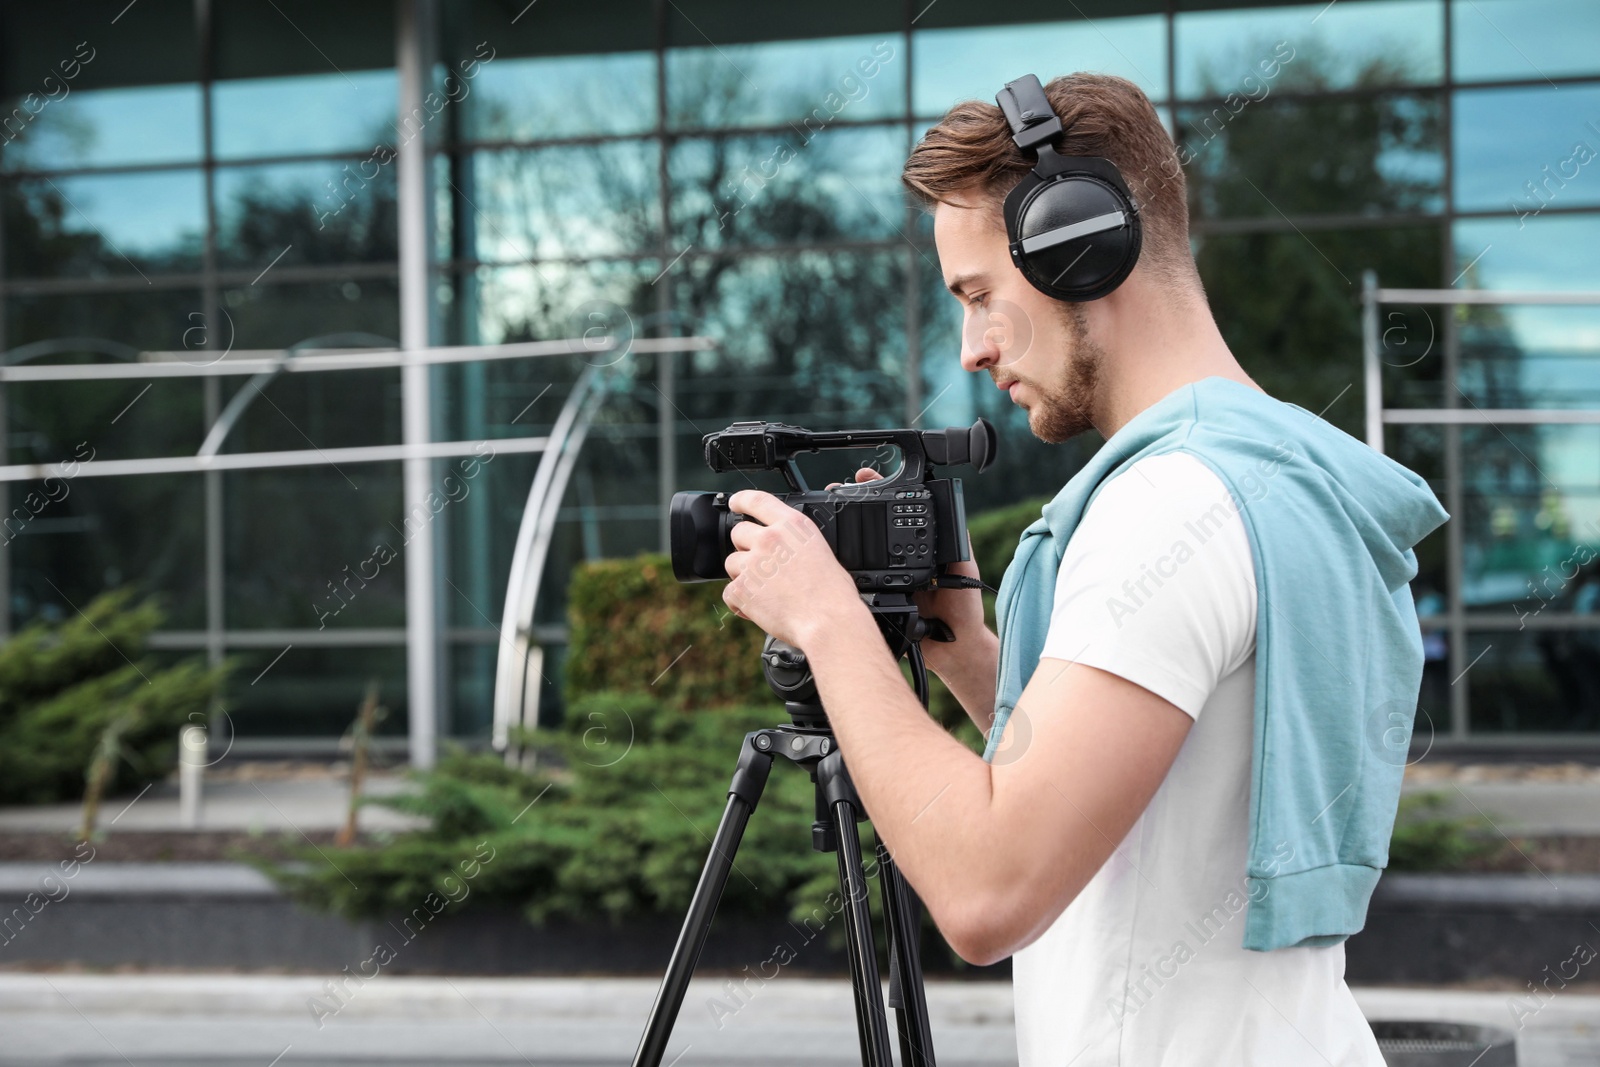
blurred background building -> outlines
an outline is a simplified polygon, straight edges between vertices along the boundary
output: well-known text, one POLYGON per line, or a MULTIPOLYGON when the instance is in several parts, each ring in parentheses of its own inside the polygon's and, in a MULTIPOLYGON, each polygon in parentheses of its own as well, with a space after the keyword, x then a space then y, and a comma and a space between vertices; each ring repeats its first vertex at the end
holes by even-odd
MULTIPOLYGON (((773 419, 819 428, 996 421, 1004 447, 994 470, 965 480, 972 512, 1056 491, 1099 441, 1044 447, 987 379, 960 371, 959 307, 943 290, 928 222, 900 194, 899 166, 922 131, 956 100, 987 99, 1020 73, 1113 72, 1153 98, 1188 159, 1195 246, 1216 317, 1243 365, 1271 392, 1362 435, 1362 273, 1389 289, 1600 290, 1600 8, 1588 0, 1349 0, 1288 7, 1196 2, 820 2, 777 6, 720 0, 343 0, 98 0, 72 4, 0 2, 0 317, 7 518, 0 556, 1 629, 67 617, 101 590, 130 583, 163 598, 165 655, 237 659, 228 700, 239 752, 331 751, 371 677, 381 678, 398 747, 410 715, 424 735, 485 741, 510 555, 539 455, 502 444, 547 435, 584 368, 607 363, 611 390, 567 487, 534 623, 548 649, 546 707, 557 709, 567 574, 579 560, 666 549, 665 502, 676 489, 725 487, 702 464, 699 437, 738 419, 773 419), (546 356, 275 376, 238 413, 220 453, 316 452, 423 441, 492 443, 470 475, 450 456, 417 467, 447 499, 412 546, 400 460, 105 475, 97 463, 194 455, 251 378, 241 375, 27 380, 24 368, 85 364, 127 368, 152 353, 211 367, 262 348, 484 346, 594 333, 617 337, 625 354, 546 356), (714 337, 714 351, 627 352, 629 338, 714 337), (432 582, 407 617, 407 566, 432 582), (74 476, 46 483, 39 465, 75 461, 74 476)), ((1457 502, 1455 522, 1423 544, 1416 592, 1431 658, 1423 706, 1436 745, 1593 745, 1600 740, 1600 421, 1600 307, 1386 304, 1378 310, 1386 404, 1397 407, 1548 411, 1549 424, 1391 426, 1386 448, 1457 502)))

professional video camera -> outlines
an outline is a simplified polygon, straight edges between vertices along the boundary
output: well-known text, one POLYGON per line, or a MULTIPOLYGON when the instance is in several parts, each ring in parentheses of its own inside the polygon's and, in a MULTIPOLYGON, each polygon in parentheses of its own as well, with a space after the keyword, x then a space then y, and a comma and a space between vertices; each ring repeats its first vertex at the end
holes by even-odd
MULTIPOLYGON (((991 424, 981 417, 971 426, 932 431, 909 429, 815 432, 782 423, 740 422, 704 437, 705 458, 713 472, 779 470, 793 491, 779 497, 815 521, 837 558, 863 592, 903 592, 930 587, 944 564, 969 559, 965 512, 960 479, 932 477, 933 466, 969 463, 982 473, 994 458, 997 437, 991 424), (903 461, 899 470, 873 481, 817 490, 808 488, 795 459, 801 453, 886 446, 899 448, 903 461)), ((726 580, 725 560, 734 550, 730 537, 733 526, 747 517, 728 510, 729 493, 701 492, 675 493, 670 506, 671 555, 675 577, 684 582, 726 580)))

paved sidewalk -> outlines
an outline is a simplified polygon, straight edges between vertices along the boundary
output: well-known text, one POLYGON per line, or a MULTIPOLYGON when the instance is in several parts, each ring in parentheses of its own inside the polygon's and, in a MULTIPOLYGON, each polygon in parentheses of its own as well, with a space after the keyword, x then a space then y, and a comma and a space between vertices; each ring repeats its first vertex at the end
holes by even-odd
MULTIPOLYGON (((1404 786, 1405 793, 1434 792, 1443 794, 1448 812, 1463 816, 1486 815, 1505 833, 1600 835, 1600 768, 1575 765, 1451 765, 1436 755, 1409 768, 1404 786)), ((229 759, 208 772, 204 785, 200 829, 233 831, 334 830, 344 823, 349 787, 342 771, 303 763, 285 774, 270 766, 229 759)), ((102 807, 101 825, 116 831, 171 831, 180 829, 178 791, 174 782, 161 782, 139 797, 110 798, 102 807)), ((81 805, 73 804, 0 808, 0 832, 72 832, 80 825, 81 805)), ((359 817, 363 830, 401 829, 416 825, 417 820, 385 808, 366 806, 359 817)), ((412 787, 402 773, 388 772, 371 776, 363 792, 370 796, 388 795, 412 787)))
MULTIPOLYGON (((540 1067, 630 1063, 657 987, 657 979, 511 979, 382 977, 353 987, 342 1008, 327 999, 320 1029, 311 999, 324 995, 325 976, 9 974, 0 975, 0 1066, 65 1065, 100 1067, 186 1063, 290 1067, 398 1064, 536 1064, 540 1067)), ((730 1001, 722 979, 696 979, 690 988, 663 1063, 818 1067, 860 1063, 850 987, 846 981, 780 977, 762 986, 719 1024, 711 1010, 713 1000, 730 1001)), ((1015 1063, 1010 983, 930 981, 927 988, 937 1059, 946 1067, 1015 1063)), ((1519 1033, 1520 1067, 1559 1067, 1600 1062, 1600 996, 1559 993, 1519 1033)), ((1369 1018, 1420 1018, 1515 1026, 1505 993, 1359 988, 1356 997, 1369 1018)))
POLYGON ((1534 835, 1600 835, 1600 767, 1575 762, 1559 763, 1458 764, 1437 753, 1408 766, 1403 786, 1405 794, 1434 793, 1441 795, 1447 814, 1464 817, 1488 817, 1503 833, 1534 835))
MULTIPOLYGON (((334 830, 343 825, 349 802, 348 783, 330 771, 327 775, 286 778, 252 778, 213 776, 204 783, 199 830, 261 832, 334 830)), ((174 783, 160 782, 140 796, 111 798, 102 805, 99 828, 113 832, 181 830, 178 789, 174 783)), ((82 824, 80 803, 0 808, 0 831, 73 833, 82 824)), ((362 830, 401 830, 420 824, 417 819, 383 807, 367 805, 360 810, 359 821, 362 830)), ((366 796, 391 795, 411 787, 405 778, 395 775, 376 775, 368 779, 363 791, 366 796)))

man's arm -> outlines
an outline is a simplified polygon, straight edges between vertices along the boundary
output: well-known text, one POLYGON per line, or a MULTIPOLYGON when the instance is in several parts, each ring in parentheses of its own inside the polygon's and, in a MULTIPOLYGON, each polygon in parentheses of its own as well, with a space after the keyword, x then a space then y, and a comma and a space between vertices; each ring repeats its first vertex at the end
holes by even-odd
MULTIPOLYGON (((987 738, 994 716, 994 702, 999 656, 999 640, 986 624, 980 590, 950 587, 915 593, 915 602, 923 618, 940 620, 948 626, 955 638, 954 642, 923 641, 921 646, 927 666, 950 690, 983 736, 987 738)), ((971 552, 969 536, 968 543, 968 560, 947 565, 946 573, 978 579, 979 571, 971 552)))
MULTIPOLYGON (((976 631, 959 635, 935 669, 931 652, 933 647, 942 643, 925 640, 922 644, 925 656, 929 657, 928 665, 955 697, 983 736, 987 737, 994 719, 994 700, 999 658, 999 642, 997 636, 983 624, 976 631)), ((970 595, 977 596, 975 589, 970 595)))
POLYGON ((1148 804, 1179 751, 1193 720, 1176 706, 1131 682, 1097 669, 1053 659, 1043 659, 1006 724, 1003 746, 1014 755, 1002 765, 987 764, 928 717, 906 685, 865 607, 810 628, 800 636, 853 781, 878 833, 955 951, 970 963, 986 965, 1005 958, 1040 935, 1102 866, 1148 804))

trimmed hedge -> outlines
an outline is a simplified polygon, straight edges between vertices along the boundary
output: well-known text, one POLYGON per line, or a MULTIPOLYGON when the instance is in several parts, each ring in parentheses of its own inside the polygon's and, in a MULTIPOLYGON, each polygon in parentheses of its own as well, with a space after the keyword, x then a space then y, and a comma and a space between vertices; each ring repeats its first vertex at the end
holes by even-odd
POLYGON ((775 704, 776 698, 763 679, 759 655, 765 635, 756 625, 729 613, 721 598, 725 582, 682 584, 673 577, 669 556, 645 553, 634 558, 585 563, 576 570, 569 589, 570 642, 565 662, 564 696, 569 709, 594 692, 645 693, 676 708, 775 704))

